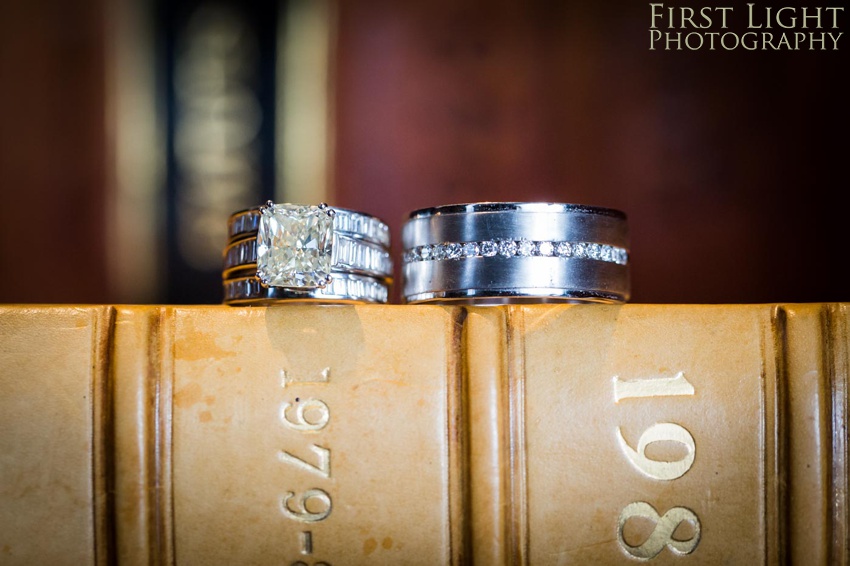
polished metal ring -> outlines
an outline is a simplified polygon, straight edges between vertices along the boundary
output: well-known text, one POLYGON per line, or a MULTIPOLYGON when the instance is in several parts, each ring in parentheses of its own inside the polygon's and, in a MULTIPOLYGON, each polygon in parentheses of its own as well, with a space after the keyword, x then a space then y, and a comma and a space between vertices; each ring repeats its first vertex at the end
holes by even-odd
POLYGON ((282 301, 300 300, 334 302, 387 302, 393 267, 389 252, 389 234, 387 225, 378 219, 363 213, 330 207, 323 203, 315 206, 285 203, 279 204, 269 202, 263 206, 234 213, 228 220, 229 240, 224 250, 222 275, 225 304, 266 304, 282 301))
POLYGON ((573 204, 505 202, 484 202, 441 206, 413 211, 403 229, 403 299, 409 303, 434 302, 463 302, 481 304, 496 304, 526 302, 588 302, 621 303, 629 299, 630 292, 627 218, 623 212, 613 209, 573 204))
POLYGON ((333 273, 332 280, 324 288, 304 289, 297 289, 282 287, 271 287, 262 283, 257 277, 252 276, 227 279, 223 281, 224 291, 224 303, 231 305, 267 305, 282 302, 296 302, 300 301, 342 303, 387 303, 389 293, 389 286, 373 278, 345 273, 333 273))
MULTIPOLYGON (((390 233, 388 225, 376 217, 361 212, 339 207, 333 207, 334 213, 334 232, 338 234, 344 234, 370 242, 386 248, 390 248, 390 233)), ((269 202, 265 205, 248 209, 233 213, 228 220, 228 238, 230 242, 243 238, 247 235, 257 233, 261 218, 262 210, 269 206, 269 202)))

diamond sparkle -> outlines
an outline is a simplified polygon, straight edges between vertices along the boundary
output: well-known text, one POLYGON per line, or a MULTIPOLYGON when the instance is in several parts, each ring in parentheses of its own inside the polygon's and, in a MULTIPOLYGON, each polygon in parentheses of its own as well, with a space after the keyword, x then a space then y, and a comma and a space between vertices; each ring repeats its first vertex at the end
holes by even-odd
POLYGON ((479 245, 475 242, 469 242, 462 244, 462 253, 464 257, 476 257, 479 253, 479 245))
POLYGON ((517 253, 517 242, 510 240, 503 240, 498 242, 498 253, 502 256, 507 257, 511 257, 517 253))
POLYGON ((257 237, 257 276, 267 286, 311 289, 324 287, 328 284, 331 270, 333 246, 333 212, 324 205, 314 206, 287 204, 271 204, 261 208, 257 237))
POLYGON ((497 242, 491 241, 485 241, 480 243, 479 247, 481 255, 484 257, 491 257, 495 256, 498 252, 499 248, 497 242))
POLYGON ((517 255, 524 256, 529 256, 533 255, 535 250, 535 246, 533 242, 524 239, 519 241, 517 245, 517 255))
POLYGON ((554 246, 552 242, 547 241, 537 242, 537 250, 540 256, 550 256, 554 255, 554 246))
POLYGON ((572 245, 568 242, 559 242, 556 247, 556 251, 558 256, 563 257, 568 257, 572 255, 572 245))

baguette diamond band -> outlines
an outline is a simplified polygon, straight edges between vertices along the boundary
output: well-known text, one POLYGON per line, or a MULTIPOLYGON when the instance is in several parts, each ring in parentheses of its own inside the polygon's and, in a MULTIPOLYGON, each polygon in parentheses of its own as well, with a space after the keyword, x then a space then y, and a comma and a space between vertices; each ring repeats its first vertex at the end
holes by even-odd
POLYGON ((298 301, 345 303, 386 303, 388 299, 388 286, 372 278, 342 273, 333 273, 331 282, 323 288, 308 290, 295 290, 282 287, 272 287, 265 285, 256 277, 231 278, 224 281, 224 303, 232 305, 259 305, 298 301))
MULTIPOLYGON (((379 245, 342 234, 334 233, 332 245, 331 269, 343 270, 373 277, 380 279, 385 279, 391 277, 393 265, 388 251, 379 245)), ((229 277, 233 274, 256 269, 258 260, 257 237, 249 237, 242 240, 238 240, 228 245, 224 251, 224 262, 223 273, 224 277, 229 277)))
MULTIPOLYGON (((344 208, 334 207, 334 232, 339 233, 349 234, 364 240, 375 243, 387 249, 390 245, 390 234, 388 225, 374 216, 344 208)), ((230 242, 242 237, 246 234, 254 234, 258 231, 263 207, 256 207, 231 214, 228 224, 228 236, 230 242)))
POLYGON ((629 296, 629 259, 626 214, 613 209, 572 204, 551 203, 487 202, 444 206, 413 211, 403 230, 403 294, 405 302, 460 302, 480 304, 500 304, 516 302, 626 302, 629 296))
POLYGON ((321 204, 316 206, 269 202, 264 206, 233 213, 228 222, 229 241, 224 250, 222 274, 225 304, 262 304, 298 300, 329 302, 387 302, 393 267, 389 252, 389 230, 386 224, 374 217, 362 213, 321 204))

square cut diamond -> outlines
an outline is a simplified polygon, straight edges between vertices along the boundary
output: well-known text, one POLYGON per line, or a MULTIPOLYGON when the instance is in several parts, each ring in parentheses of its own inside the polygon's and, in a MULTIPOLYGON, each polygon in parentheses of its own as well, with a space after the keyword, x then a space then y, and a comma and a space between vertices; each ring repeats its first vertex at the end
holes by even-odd
POLYGON ((266 286, 312 289, 325 287, 329 281, 332 262, 333 230, 333 212, 325 207, 284 204, 275 204, 260 208, 260 218, 257 237, 257 275, 266 286))

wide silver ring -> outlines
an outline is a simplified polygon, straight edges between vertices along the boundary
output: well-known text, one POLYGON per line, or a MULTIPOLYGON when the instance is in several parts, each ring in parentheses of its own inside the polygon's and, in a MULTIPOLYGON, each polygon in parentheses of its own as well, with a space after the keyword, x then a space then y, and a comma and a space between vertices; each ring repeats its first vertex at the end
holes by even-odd
POLYGON ((235 212, 228 220, 229 240, 223 251, 222 278, 225 304, 267 304, 282 301, 358 302, 387 303, 392 277, 393 266, 389 251, 389 228, 384 222, 368 214, 321 204, 313 205, 268 202, 265 206, 235 212))
POLYGON ((442 206, 413 211, 403 228, 403 297, 406 303, 437 302, 462 302, 480 304, 496 304, 526 302, 588 302, 621 303, 629 299, 630 291, 627 217, 623 212, 609 208, 561 203, 485 202, 442 206))

